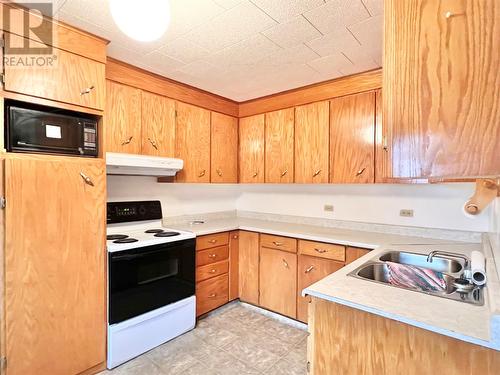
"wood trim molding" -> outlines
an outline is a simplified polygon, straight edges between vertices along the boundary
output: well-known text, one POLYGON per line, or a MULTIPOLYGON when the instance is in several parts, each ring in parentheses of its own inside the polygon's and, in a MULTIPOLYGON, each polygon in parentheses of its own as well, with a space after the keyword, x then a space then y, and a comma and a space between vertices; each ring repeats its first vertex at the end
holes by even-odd
POLYGON ((218 112, 238 118, 238 103, 234 101, 182 83, 178 82, 117 60, 112 58, 108 57, 106 67, 106 79, 134 87, 168 97, 185 103, 190 104, 213 111, 218 112))
POLYGON ((315 84, 299 88, 244 102, 239 103, 239 116, 240 118, 287 108, 311 103, 362 92, 378 89, 382 87, 382 69, 378 69, 370 71, 315 84))

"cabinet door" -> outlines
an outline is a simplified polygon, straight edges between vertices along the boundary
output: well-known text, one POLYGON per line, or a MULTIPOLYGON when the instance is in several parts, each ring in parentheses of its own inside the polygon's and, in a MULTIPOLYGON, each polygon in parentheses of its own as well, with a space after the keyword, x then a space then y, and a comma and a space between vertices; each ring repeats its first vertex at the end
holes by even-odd
POLYGON ((238 183, 237 172, 238 168, 237 164, 238 156, 238 119, 233 117, 222 114, 212 111, 211 118, 211 182, 220 183, 238 183))
POLYGON ((375 143, 375 92, 363 93, 336 98, 330 101, 330 183, 374 183, 375 143))
POLYGON ((6 274, 5 294, 6 314, 6 354, 9 359, 8 375, 43 374, 76 374, 105 361, 106 327, 105 228, 106 178, 104 160, 79 158, 9 156, 6 161, 6 199, 9 203, 6 207, 5 268, 6 274), (87 176, 93 185, 85 182, 83 176, 87 176))
POLYGON ((229 262, 230 266, 229 271, 229 301, 239 298, 239 231, 230 232, 229 253, 229 262))
POLYGON ((147 92, 142 91, 141 95, 142 133, 141 140, 142 144, 141 148, 142 154, 157 156, 174 157, 175 153, 175 101, 165 97, 147 92))
MULTIPOLYGON (((4 90, 28 95, 86 107, 103 111, 105 102, 105 64, 56 48, 53 49, 51 57, 55 56, 52 66, 39 66, 35 64, 4 64, 5 81, 4 90)), ((9 39, 9 45, 21 45, 28 40, 10 33, 4 33, 5 37, 9 39)), ((31 39, 29 45, 35 48, 46 46, 31 39)))
POLYGON ((325 101, 302 106, 296 107, 295 112, 295 183, 328 183, 329 171, 329 102, 325 101))
POLYGON ((343 267, 344 263, 327 259, 320 258, 304 255, 299 255, 298 260, 298 269, 297 278, 298 282, 297 305, 297 319, 303 322, 307 322, 308 318, 308 307, 310 300, 310 296, 303 297, 301 296, 302 290, 308 287, 314 283, 320 280, 343 267))
POLYGON ((241 300, 258 306, 259 300, 259 234, 254 232, 240 231, 239 234, 239 296, 241 300))
POLYGON ((260 252, 260 260, 259 279, 260 291, 259 304, 263 307, 287 316, 294 318, 296 317, 297 285, 297 255, 293 253, 261 247, 260 252))
POLYGON ((184 160, 184 166, 182 170, 177 173, 176 180, 180 182, 189 182, 210 183, 210 111, 188 104, 177 102, 176 141, 176 157, 184 160))
POLYGON ((293 183, 294 179, 294 109, 291 108, 268 113, 265 116, 265 183, 293 183))
POLYGON ((141 154, 141 91, 135 88, 110 81, 106 81, 106 108, 104 120, 105 148, 106 152, 141 154))
POLYGON ((409 178, 486 176, 500 174, 500 89, 500 51, 498 47, 500 10, 497 0, 461 1, 419 0, 411 1, 386 0, 384 8, 385 37, 384 42, 384 124, 392 130, 392 159, 393 177, 409 178))
POLYGON ((383 125, 382 98, 382 90, 376 90, 376 95, 375 102, 376 102, 375 115, 375 182, 380 183, 386 182, 388 178, 393 177, 390 169, 391 165, 391 155, 389 145, 390 135, 387 127, 383 125))
POLYGON ((263 114, 249 117, 241 118, 239 124, 239 177, 240 183, 264 183, 264 124, 265 118, 263 114))
POLYGON ((346 250, 346 254, 345 261, 346 265, 369 253, 370 251, 369 249, 365 249, 352 247, 347 247, 346 250))

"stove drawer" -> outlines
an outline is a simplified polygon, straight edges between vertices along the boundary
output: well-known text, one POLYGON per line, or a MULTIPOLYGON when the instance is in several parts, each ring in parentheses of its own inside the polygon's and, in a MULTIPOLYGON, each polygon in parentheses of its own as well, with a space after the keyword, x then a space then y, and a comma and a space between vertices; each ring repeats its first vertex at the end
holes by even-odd
POLYGON ((196 266, 202 266, 213 263, 228 259, 229 255, 229 247, 227 246, 223 246, 211 249, 204 250, 196 252, 196 266))
POLYGON ((197 283, 196 290, 196 315, 198 316, 203 314, 225 304, 229 301, 229 283, 228 274, 226 274, 219 276, 197 283))
POLYGON ((228 260, 210 264, 199 267, 196 268, 196 281, 199 282, 227 273, 229 269, 229 264, 228 260))

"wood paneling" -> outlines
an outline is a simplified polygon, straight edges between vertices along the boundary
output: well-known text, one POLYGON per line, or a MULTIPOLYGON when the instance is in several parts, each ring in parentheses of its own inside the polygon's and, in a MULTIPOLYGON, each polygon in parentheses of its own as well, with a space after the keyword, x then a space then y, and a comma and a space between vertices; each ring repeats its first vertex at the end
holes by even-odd
POLYGON ((370 251, 369 249, 365 249, 353 247, 348 247, 346 248, 345 257, 345 263, 346 265, 365 255, 369 253, 370 251))
POLYGON ((186 103, 210 110, 226 114, 234 117, 238 117, 238 103, 231 100, 169 79, 146 71, 108 57, 106 68, 106 78, 114 81, 119 82, 174 99, 186 103))
POLYGON ((174 157, 175 153, 175 109, 176 111, 175 101, 162 96, 143 91, 142 90, 141 95, 142 106, 141 104, 141 122, 134 125, 142 128, 141 142, 142 140, 141 153, 143 154, 157 156, 174 157))
POLYGON ((257 305, 259 302, 259 234, 254 232, 240 231, 239 234, 239 296, 242 301, 257 305))
POLYGON ((312 298, 314 316, 309 325, 309 330, 314 341, 314 351, 308 354, 312 359, 311 373, 315 375, 339 374, 392 375, 406 374, 410 375, 429 374, 464 375, 482 374, 489 375, 497 374, 500 367, 500 352, 475 345, 369 313, 319 299, 312 298))
POLYGON ((5 264, 6 275, 5 292, 8 375, 43 374, 76 374, 97 365, 105 360, 106 341, 105 262, 105 224, 106 180, 104 160, 42 156, 10 155, 6 161, 6 183, 5 192, 8 203, 6 211, 5 264), (93 187, 85 182, 79 173, 83 173, 92 179, 93 187))
MULTIPOLYGON (((57 56, 53 62, 53 66, 40 67, 35 64, 20 65, 11 63, 8 56, 4 58, 8 60, 4 65, 4 90, 57 101, 100 110, 104 110, 105 100, 105 65, 101 63, 59 49, 53 48, 53 56, 57 56), (87 88, 92 88, 88 93, 82 94, 87 88)), ((23 43, 23 38, 13 34, 5 33, 6 43, 23 43)), ((43 46, 43 44, 31 41, 36 46, 43 46)))
POLYGON ((336 98, 330 101, 330 183, 374 183, 375 148, 375 92, 370 92, 336 98))
POLYGON ((211 112, 211 183, 238 183, 238 119, 234 117, 229 116, 215 112, 211 112))
POLYGON ((500 49, 497 44, 500 39, 500 6, 497 0, 462 1, 417 0, 410 1, 386 0, 384 8, 384 125, 392 130, 392 166, 394 177, 458 177, 500 175, 500 89, 500 49))
POLYGON ((222 261, 201 266, 196 268, 196 282, 200 282, 208 279, 214 277, 224 274, 227 274, 229 270, 229 263, 227 259, 222 261))
POLYGON ((386 126, 384 126, 383 121, 382 90, 377 90, 376 92, 375 127, 375 183, 381 183, 386 182, 392 175, 390 168, 391 168, 391 154, 389 145, 391 137, 386 126))
POLYGON ((263 183, 265 174, 264 156, 265 128, 265 115, 258 115, 256 116, 241 118, 239 121, 239 183, 263 183))
POLYGON ((201 315, 222 305, 228 302, 228 273, 197 283, 196 288, 196 297, 197 301, 196 312, 197 316, 201 315))
POLYGON ((260 247, 259 282, 260 293, 259 300, 259 305, 263 307, 287 316, 294 318, 296 317, 297 285, 297 255, 289 252, 260 247))
POLYGON ((305 255, 298 255, 297 282, 298 287, 297 294, 297 319, 303 322, 307 323, 308 315, 308 307, 311 297, 309 296, 302 297, 301 294, 303 290, 311 285, 343 267, 344 263, 339 262, 328 259, 324 259, 305 255))
POLYGON ((196 238, 196 251, 212 248, 229 244, 229 232, 224 232, 222 233, 217 233, 208 235, 200 236, 196 238))
POLYGON ((260 246, 294 253, 297 251, 297 240, 293 238, 273 235, 265 234, 260 234, 260 246))
POLYGON ((130 153, 137 154, 141 153, 141 139, 142 135, 141 128, 141 91, 135 88, 109 81, 106 81, 106 108, 104 122, 105 148, 107 152, 130 153))
POLYGON ((358 74, 300 88, 277 94, 240 103, 239 110, 239 116, 244 117, 253 115, 320 101, 332 99, 332 98, 377 89, 382 87, 382 71, 379 69, 372 71, 358 74))
POLYGON ((177 102, 176 140, 176 157, 184 160, 184 168, 176 174, 176 180, 180 182, 191 182, 206 183, 210 182, 210 111, 191 105, 177 102))
POLYGON ((229 301, 239 298, 239 231, 230 231, 229 250, 229 263, 230 267, 229 272, 229 301))
POLYGON ((265 183, 293 183, 294 179, 294 109, 290 108, 284 110, 276 111, 265 114, 265 183))
POLYGON ((202 250, 197 251, 196 256, 196 267, 201 266, 225 260, 229 258, 229 246, 225 245, 210 249, 202 250))
POLYGON ((329 102, 319 102, 295 108, 295 183, 328 183, 329 171, 329 102))
POLYGON ((343 262, 345 259, 345 248, 343 245, 331 244, 324 243, 312 241, 303 240, 299 240, 298 245, 299 253, 302 254, 319 257, 326 258, 343 262))

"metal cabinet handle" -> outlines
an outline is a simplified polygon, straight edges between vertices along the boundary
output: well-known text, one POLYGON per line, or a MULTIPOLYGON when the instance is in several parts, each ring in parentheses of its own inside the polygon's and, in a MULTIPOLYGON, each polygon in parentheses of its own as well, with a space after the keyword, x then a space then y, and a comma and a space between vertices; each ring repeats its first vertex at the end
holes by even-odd
POLYGON ((289 265, 287 261, 283 258, 282 261, 285 267, 288 268, 289 268, 289 265))
POLYGON ((94 184, 91 178, 88 176, 82 171, 81 170, 80 175, 86 184, 91 185, 89 186, 94 186, 94 184))
POLYGON ((286 170, 281 173, 281 177, 284 177, 288 172, 288 170, 286 170))
POLYGON ((214 244, 218 241, 216 239, 212 239, 212 240, 207 241, 212 244, 214 244))
POLYGON ((89 87, 84 89, 81 92, 80 90, 80 94, 81 96, 91 93, 91 91, 95 88, 93 85, 89 87))
POLYGON ((385 145, 383 146, 383 150, 387 152, 388 151, 388 147, 389 146, 385 145))
POLYGON ((211 258, 216 258, 217 255, 215 254, 209 254, 208 257, 211 258))
POLYGON ((212 273, 216 273, 217 272, 216 269, 211 269, 210 272, 212 273))
POLYGON ((223 175, 223 174, 221 170, 222 169, 217 169, 216 171, 218 175, 218 176, 222 177, 223 175))
POLYGON ((364 166, 363 168, 357 171, 356 176, 359 176, 363 174, 366 169, 364 166))
POLYGON ((254 178, 258 176, 258 171, 253 174, 253 178, 254 178))
POLYGON ((232 239, 233 238, 234 239, 238 239, 238 235, 233 235, 232 239))
POLYGON ((312 271, 315 267, 312 265, 308 267, 305 271, 306 274, 312 271))
POLYGON ((202 170, 199 174, 198 177, 202 177, 205 176, 206 170, 202 170))
POLYGON ((209 295, 208 298, 215 298, 217 295, 214 293, 213 293, 209 295))
POLYGON ((320 169, 316 171, 315 171, 313 175, 313 177, 314 177, 318 176, 321 172, 321 169, 320 169))
POLYGON ((283 244, 284 243, 280 242, 273 241, 273 244, 276 246, 283 246, 283 244))
POLYGON ((155 141, 148 137, 148 140, 155 149, 158 150, 158 149, 157 145, 155 141))
POLYGON ((315 251, 322 254, 323 253, 327 252, 329 250, 317 248, 314 248, 315 251))
POLYGON ((130 136, 129 138, 121 143, 122 146, 126 145, 130 143, 131 143, 131 142, 133 138, 133 136, 130 136))

